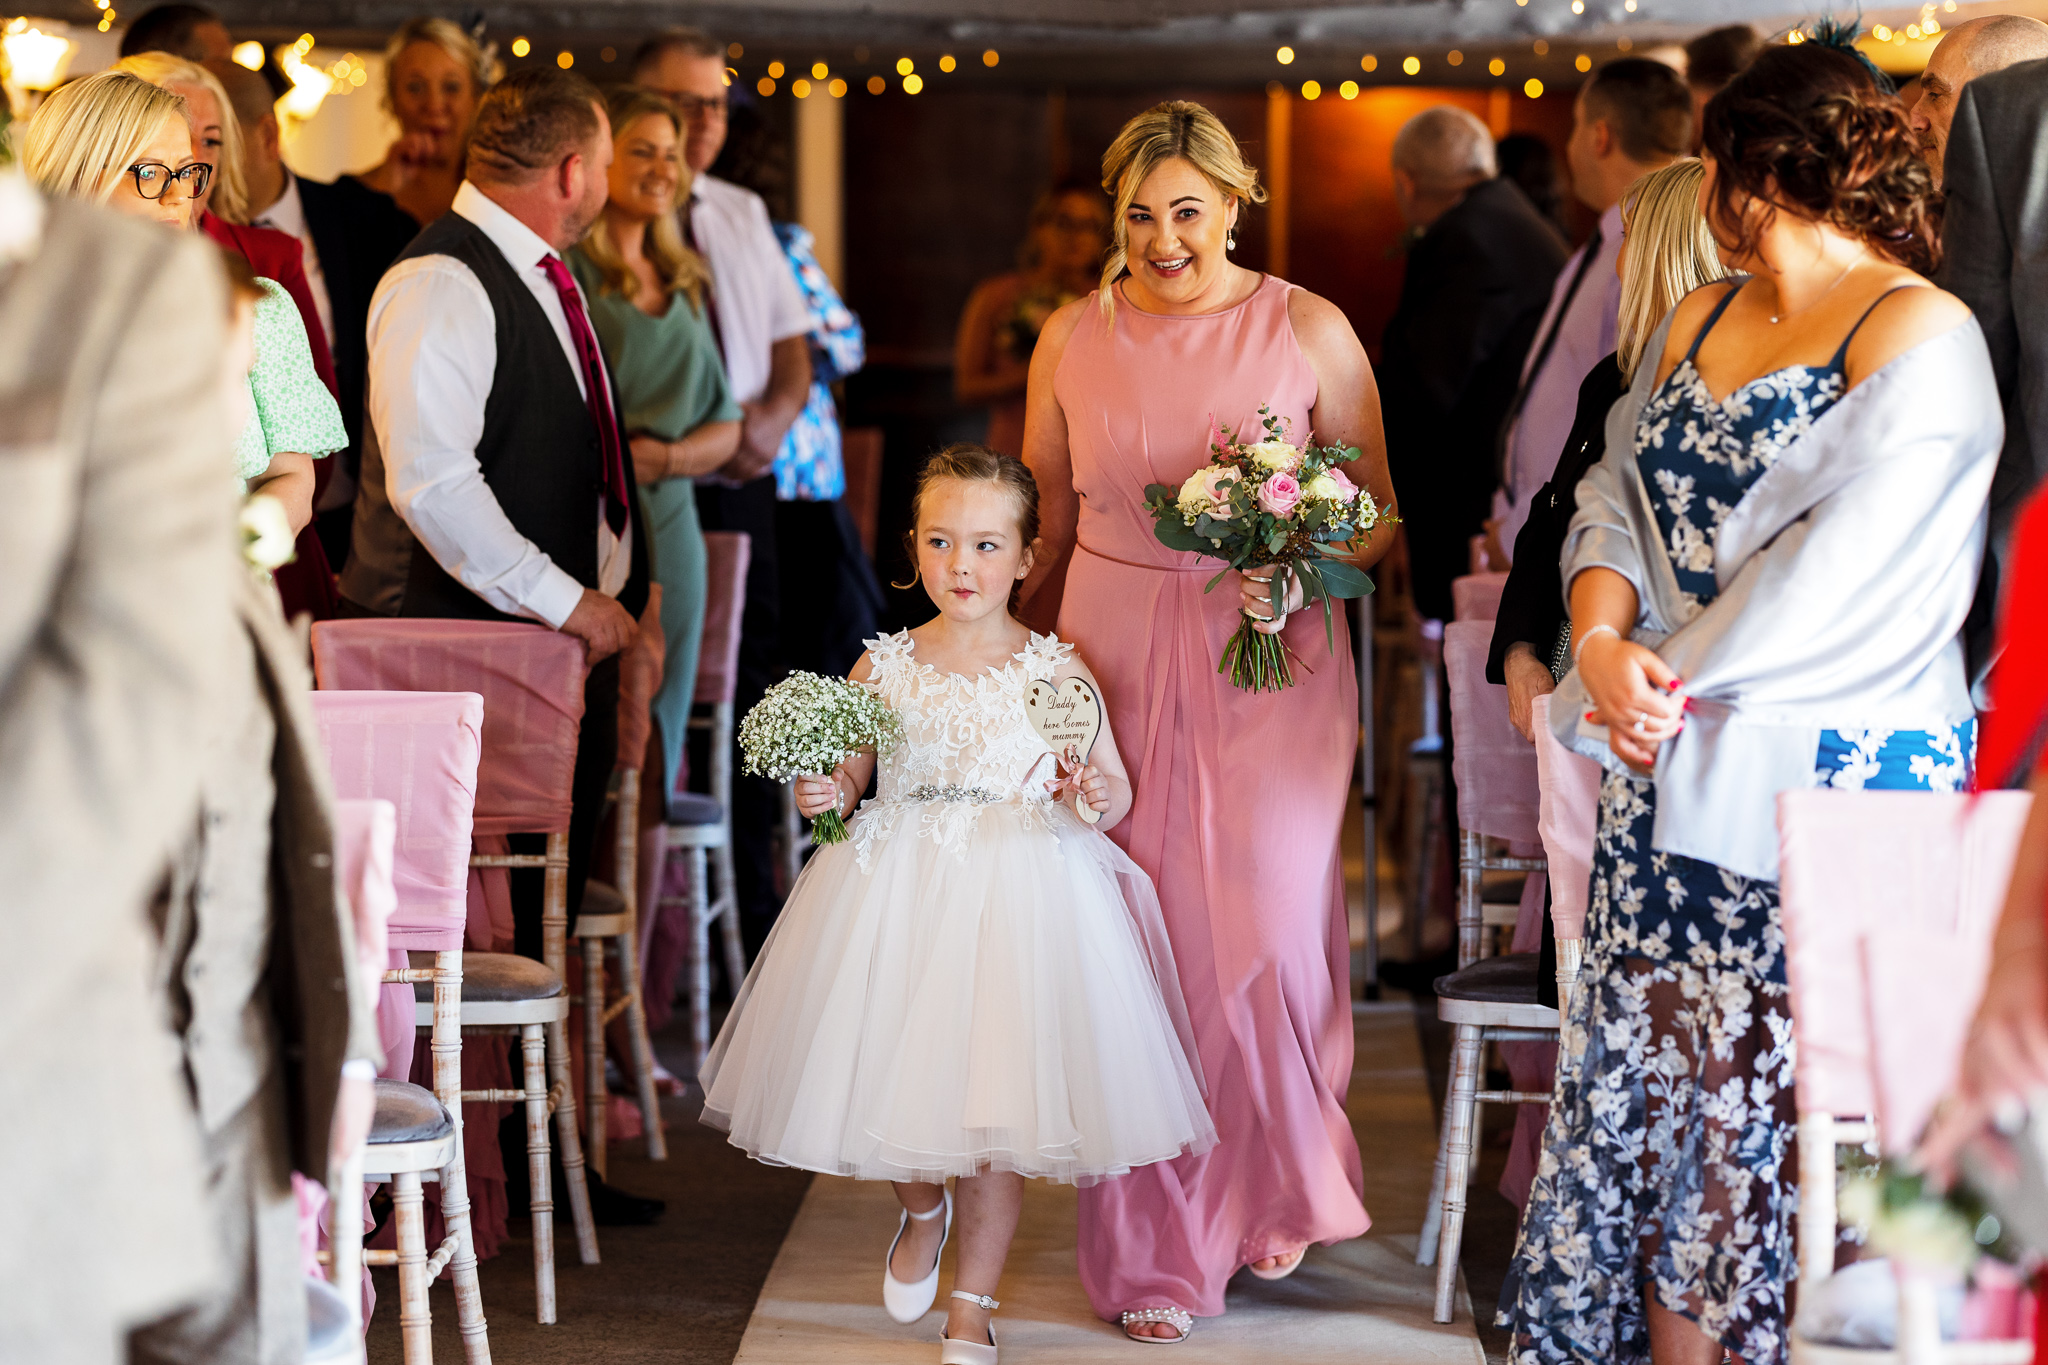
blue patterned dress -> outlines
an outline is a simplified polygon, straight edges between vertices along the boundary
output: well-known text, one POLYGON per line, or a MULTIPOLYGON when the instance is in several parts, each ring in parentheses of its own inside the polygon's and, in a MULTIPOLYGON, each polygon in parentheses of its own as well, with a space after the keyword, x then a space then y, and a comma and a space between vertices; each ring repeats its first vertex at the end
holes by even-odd
MULTIPOLYGON (((1793 1046, 1777 885, 1651 847, 1657 793, 1651 782, 1612 772, 1603 780, 1580 988, 1567 1020, 1541 1158, 1503 1295, 1499 1323, 1513 1330, 1515 1365, 1650 1361, 1646 1290, 1665 1308, 1690 1318, 1749 1365, 1780 1365, 1788 1359, 1787 1285, 1794 1273, 1793 1046)), ((1764 471, 1844 394, 1847 339, 1826 367, 1792 366, 1755 379, 1717 402, 1695 368, 1697 349, 1737 291, 1727 291, 1689 352, 1642 409, 1633 446, 1680 589, 1703 606, 1715 597, 1714 546, 1720 525, 1764 471)), ((1955 791, 1967 782, 1974 724, 1944 732, 1824 731, 1815 756, 1814 785, 1955 791)))

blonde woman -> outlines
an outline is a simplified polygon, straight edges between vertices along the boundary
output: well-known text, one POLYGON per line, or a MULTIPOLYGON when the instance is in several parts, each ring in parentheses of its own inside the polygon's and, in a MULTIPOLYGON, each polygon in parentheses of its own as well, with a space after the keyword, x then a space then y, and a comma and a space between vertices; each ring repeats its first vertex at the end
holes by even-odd
POLYGON ((464 175, 463 146, 479 101, 494 82, 493 59, 462 27, 443 17, 422 17, 404 23, 387 44, 384 107, 398 122, 401 132, 379 165, 358 178, 366 185, 388 195, 424 227, 449 212, 464 175))
POLYGON ((739 448, 741 412, 730 391, 707 309, 708 273, 703 261, 682 242, 674 208, 688 196, 692 172, 681 156, 682 125, 670 101, 644 90, 625 88, 610 94, 607 110, 615 140, 607 206, 579 245, 567 254, 620 394, 647 535, 652 539, 656 580, 663 588, 661 617, 667 649, 662 685, 653 705, 661 742, 642 788, 652 799, 666 794, 682 769, 681 756, 692 700, 706 602, 706 553, 693 482, 725 464, 739 448))
MULTIPOLYGON (((127 71, 113 69, 60 88, 38 109, 23 138, 22 165, 32 180, 51 195, 83 199, 178 230, 189 231, 211 184, 213 167, 196 154, 186 99, 127 71)), ((337 406, 315 371, 306 331, 289 297, 273 279, 257 278, 264 295, 255 310, 255 361, 248 371, 250 414, 239 436, 234 455, 236 472, 250 490, 268 493, 285 506, 295 535, 311 521, 314 480, 312 460, 342 448, 346 440, 337 406)))
POLYGON ((1604 456, 1606 415, 1627 389, 1649 338, 1673 306, 1693 290, 1728 276, 1698 201, 1704 164, 1689 157, 1637 179, 1621 200, 1623 242, 1616 264, 1621 286, 1616 352, 1595 364, 1580 386, 1575 420, 1549 482, 1537 494, 1514 546, 1513 565, 1504 588, 1488 663, 1488 680, 1508 687, 1511 721, 1525 738, 1532 738, 1532 701, 1551 692, 1568 667, 1569 620, 1564 612, 1558 557, 1576 506, 1574 491, 1581 477, 1604 456))
MULTIPOLYGON (((1354 1237, 1367 1230, 1359 1154, 1343 1107, 1352 1061, 1348 926, 1339 838, 1358 730, 1356 685, 1342 613, 1331 650, 1318 612, 1294 621, 1300 590, 1276 604, 1266 574, 1243 575, 1207 594, 1216 564, 1161 547, 1142 501, 1147 483, 1179 484, 1206 460, 1211 420, 1255 432, 1262 405, 1289 423, 1291 435, 1360 448, 1348 474, 1386 507, 1392 502, 1374 374, 1347 320, 1325 299, 1231 261, 1235 228, 1264 193, 1228 129, 1202 105, 1170 101, 1131 120, 1103 158, 1103 185, 1114 201, 1113 242, 1099 290, 1053 314, 1032 353, 1024 453, 1043 494, 1045 563, 1026 581, 1026 612, 1074 644, 1101 680, 1112 727, 1129 745, 1136 804, 1112 836, 1157 884, 1220 1144, 1081 1191, 1079 1269, 1096 1311, 1137 1338, 1172 1342, 1189 1334, 1193 1315, 1220 1315, 1227 1281, 1241 1266, 1275 1280, 1297 1269, 1309 1245, 1354 1237), (1284 699, 1241 691, 1216 672, 1216 661, 1245 614, 1284 637, 1304 664, 1284 699)), ((1391 530, 1357 545, 1352 562, 1368 568, 1391 541, 1391 530)))

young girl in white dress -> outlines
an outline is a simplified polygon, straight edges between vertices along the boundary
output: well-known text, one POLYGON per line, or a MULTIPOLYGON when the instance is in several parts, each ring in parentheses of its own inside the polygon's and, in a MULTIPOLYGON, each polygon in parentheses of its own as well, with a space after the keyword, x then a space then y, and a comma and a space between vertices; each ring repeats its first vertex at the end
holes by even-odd
MULTIPOLYGON (((892 1180, 904 1210, 884 1268, 883 1302, 897 1322, 917 1322, 935 1302, 939 1259, 957 1209, 961 1233, 941 1365, 993 1365, 997 1356, 989 1321, 1028 1176, 1084 1185, 1214 1144, 1158 901, 1147 876, 1102 833, 1128 813, 1132 793, 1106 718, 1087 765, 1066 773, 1027 715, 1026 692, 1035 681, 1094 680, 1066 643, 1030 632, 1010 615, 1011 592, 1031 569, 1037 534, 1037 487, 1020 461, 979 446, 955 446, 932 458, 920 480, 915 505, 915 565, 940 614, 919 628, 875 640, 851 674, 898 710, 903 735, 881 755, 878 795, 849 819, 849 841, 819 850, 799 879, 706 1062, 704 1118, 757 1160, 834 1175, 892 1180), (1092 827, 1071 806, 1077 794, 1102 820, 1092 827)), ((862 754, 823 778, 799 780, 796 800, 805 815, 855 807, 878 761, 862 754)))

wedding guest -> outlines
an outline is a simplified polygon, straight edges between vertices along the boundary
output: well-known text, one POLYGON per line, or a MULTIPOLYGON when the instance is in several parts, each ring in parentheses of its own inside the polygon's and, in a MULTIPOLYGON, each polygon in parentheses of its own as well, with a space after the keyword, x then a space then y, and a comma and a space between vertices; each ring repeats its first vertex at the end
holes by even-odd
POLYGON ((1909 118, 1938 183, 1944 179, 1943 162, 1959 96, 1971 80, 2022 63, 2048 58, 2048 24, 2026 15, 1993 15, 1967 20, 1944 32, 1919 78, 1917 93, 1908 108, 1909 118))
POLYGON ((1415 115, 1398 132, 1393 149, 1395 195, 1411 236, 1400 296, 1383 338, 1386 455, 1406 511, 1406 539, 1416 609, 1427 619, 1451 618, 1450 580, 1468 571, 1470 539, 1482 531, 1498 475, 1496 447, 1526 356, 1567 250, 1559 235, 1514 185, 1497 177, 1492 138, 1484 123, 1461 107, 1437 106, 1415 115))
POLYGON ((1685 77, 1693 105, 1692 145, 1688 150, 1697 152, 1705 106, 1714 95, 1752 62, 1763 49, 1763 41, 1753 28, 1745 23, 1705 31, 1684 44, 1685 77))
POLYGON ((229 59, 233 45, 231 33, 218 15, 204 7, 183 2, 155 6, 143 12, 123 33, 118 50, 122 58, 153 51, 167 52, 193 62, 204 62, 229 59))
POLYGON ((1022 449, 1027 379, 1031 354, 1047 318, 1061 306, 1094 290, 1109 236, 1107 204, 1098 186, 1078 178, 1059 182, 1041 194, 1032 209, 1016 270, 985 279, 974 288, 960 317, 955 342, 954 393, 960 404, 989 407, 988 446, 1010 454, 1022 449))
MULTIPOLYGON (((534 621, 584 640, 592 662, 578 747, 567 894, 571 921, 578 910, 615 754, 620 651, 632 641, 648 584, 645 548, 625 470, 625 447, 608 371, 592 339, 584 300, 559 252, 580 240, 605 206, 613 145, 601 98, 587 80, 560 70, 528 70, 506 78, 479 105, 468 148, 469 173, 450 212, 415 240, 378 286, 369 318, 369 422, 344 598, 357 611, 380 615, 534 621)), ((514 879, 518 952, 540 956, 540 902, 524 879, 514 879)))
POLYGON ((1560 271, 1506 420, 1501 487, 1494 500, 1493 563, 1497 569, 1507 564, 1506 548, 1513 545, 1572 425, 1580 386, 1600 358, 1614 351, 1620 284, 1616 263, 1621 238, 1620 199, 1629 185, 1686 152, 1692 141, 1690 100, 1683 82, 1665 62, 1624 57, 1597 68, 1576 99, 1567 155, 1575 198, 1599 215, 1591 235, 1560 271))
POLYGON ((385 47, 386 76, 383 103, 401 129, 382 162, 357 178, 368 188, 389 196, 422 227, 448 214, 464 177, 464 143, 481 98, 493 83, 493 60, 466 30, 446 17, 426 16, 407 21, 393 35, 385 47))
MULTIPOLYGON (((184 98, 118 68, 63 86, 39 107, 23 139, 22 166, 47 194, 85 199, 181 231, 190 230, 213 168, 195 155, 184 98)), ((295 535, 310 522, 314 481, 312 461, 339 448, 345 438, 334 401, 317 377, 298 312, 274 280, 258 279, 265 296, 255 306, 256 349, 245 382, 249 411, 232 454, 233 468, 250 492, 262 491, 284 505, 295 535)))
POLYGON ((2029 62, 1970 80, 1957 100, 1944 155, 1943 256, 1936 281, 1967 304, 1984 332, 2003 405, 2006 437, 1991 489, 1989 535, 1977 600, 1964 634, 1973 686, 1981 681, 1992 662, 1994 609, 2009 577, 2009 541, 2017 513, 2048 472, 2048 372, 2039 359, 2048 343, 2048 268, 2031 245, 2048 235, 2048 96, 2047 67, 2029 62))
POLYGON ((1953 790, 1966 786, 1975 724, 1958 636, 1974 587, 2000 430, 1983 336, 1961 301, 1927 284, 1935 189, 1903 110, 1850 51, 1819 40, 1769 49, 1707 105, 1703 205, 1724 261, 1749 278, 1691 294, 1652 339, 1609 429, 1620 435, 1584 481, 1564 554, 1576 663, 1549 710, 1558 739, 1607 762, 1592 875, 1584 971, 1563 1036, 1545 1148, 1502 1299, 1517 1358, 1653 1361, 1658 1365, 1781 1365, 1788 1357, 1787 1285, 1793 1272, 1795 1110, 1774 813, 1778 792, 1813 786, 1953 790))
POLYGON ((1548 141, 1534 134, 1516 133, 1502 138, 1494 145, 1498 174, 1521 189, 1541 215, 1562 233, 1566 231, 1564 221, 1564 183, 1556 157, 1548 141))
POLYGON ((1617 350, 1593 365, 1580 385, 1575 416, 1547 483, 1537 492, 1514 546, 1513 564, 1503 589, 1487 667, 1488 682, 1507 685, 1511 723, 1530 740, 1533 699, 1550 692, 1569 667, 1569 624, 1558 560, 1576 504, 1577 483, 1605 454, 1607 413, 1628 389, 1651 334, 1681 298, 1728 274, 1698 203, 1704 164, 1686 157, 1631 184, 1620 201, 1616 267, 1621 285, 1616 332, 1617 350))
MULTIPOLYGON (((17 170, 0 174, 0 408, 12 430, 33 419, 55 436, 33 456, 45 477, 14 479, 0 505, 0 742, 0 932, 35 979, 0 995, 0 1038, 16 1120, 0 1127, 0 1159, 25 1179, 0 1237, 0 1359, 56 1365, 111 1365, 126 1359, 126 1331, 212 1291, 227 1269, 205 1229, 204 1172, 188 1089, 151 975, 156 946, 144 912, 169 852, 196 810, 206 741, 188 719, 214 705, 235 635, 231 496, 223 475, 232 431, 218 366, 227 346, 228 303, 215 250, 190 236, 168 234, 59 195, 46 201, 17 170)), ((124 164, 141 150, 137 142, 110 135, 104 145, 124 164)))
MULTIPOLYGON (((711 311, 731 390, 743 410, 741 446, 732 459, 697 489, 704 529, 744 532, 752 541, 735 706, 743 715, 781 675, 779 544, 774 462, 792 425, 808 403, 812 377, 809 336, 814 325, 761 198, 709 172, 727 140, 729 108, 723 45, 696 29, 676 29, 651 38, 634 57, 634 80, 672 100, 685 126, 683 157, 693 174, 689 198, 678 210, 685 241, 705 258, 711 270, 711 311)), ((777 912, 773 836, 781 811, 781 787, 765 779, 740 775, 733 782, 735 859, 743 926, 750 944, 759 945, 777 912)))
MULTIPOLYGON (((1234 591, 1205 592, 1216 562, 1162 548, 1142 499, 1147 482, 1179 484, 1207 460, 1211 419, 1252 432, 1267 404, 1295 437, 1360 448, 1348 474, 1384 507, 1392 505, 1372 369, 1342 312, 1309 292, 1231 262, 1235 227, 1265 192, 1228 129, 1202 105, 1170 101, 1131 119, 1103 157, 1103 186, 1114 198, 1113 241, 1099 291, 1054 313, 1033 353, 1024 451, 1043 495, 1044 560, 1025 583, 1024 604, 1045 616, 1060 582, 1048 566, 1069 560, 1057 610, 1060 638, 1073 642, 1099 678, 1136 787, 1131 816, 1111 834, 1157 885, 1220 1139, 1215 1150, 1160 1163, 1081 1191, 1078 1266, 1096 1312, 1138 1338, 1182 1340, 1196 1315, 1220 1315, 1227 1281, 1242 1267, 1273 1280, 1297 1270, 1309 1246, 1359 1236, 1370 1224, 1362 1203, 1360 1158, 1343 1105, 1352 1061, 1348 926, 1338 832, 1356 744, 1357 700, 1343 613, 1337 613, 1333 653, 1316 612, 1298 620, 1299 588, 1275 602, 1268 570, 1233 577, 1234 591), (1306 663, 1283 699, 1237 690, 1214 662, 1247 614, 1284 638, 1306 663)), ((1391 540, 1382 532, 1350 547, 1352 562, 1368 568, 1391 540)))
POLYGON ((667 647, 660 689, 652 703, 659 740, 649 751, 641 788, 662 805, 685 767, 683 754, 706 608, 706 554, 693 480, 726 464, 739 445, 741 411, 730 395, 707 310, 709 274, 701 258, 682 243, 674 208, 692 174, 680 156, 682 123, 667 100, 650 92, 622 86, 606 100, 614 147, 605 208, 567 258, 587 300, 593 324, 613 369, 662 599, 661 621, 667 647))
POLYGON ((778 637, 781 666, 829 675, 845 675, 865 652, 865 641, 876 633, 883 606, 882 586, 845 500, 846 480, 841 427, 832 387, 860 370, 865 362, 865 335, 858 318, 848 309, 815 256, 812 233, 791 219, 787 142, 755 108, 739 108, 730 113, 728 139, 716 167, 726 179, 761 196, 813 324, 808 335, 812 376, 806 404, 786 433, 774 463, 776 535, 779 561, 778 637))

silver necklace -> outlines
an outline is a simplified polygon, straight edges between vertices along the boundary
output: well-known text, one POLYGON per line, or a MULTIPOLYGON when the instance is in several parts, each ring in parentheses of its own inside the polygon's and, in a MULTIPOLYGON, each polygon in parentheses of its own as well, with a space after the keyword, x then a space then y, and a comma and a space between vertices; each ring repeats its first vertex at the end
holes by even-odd
MULTIPOLYGON (((1796 313, 1785 315, 1789 317, 1796 317, 1816 307, 1830 295, 1861 262, 1853 259, 1835 281, 1814 300, 1796 313)), ((1778 315, 1770 315, 1769 322, 1775 326, 1782 320, 1778 315)))

